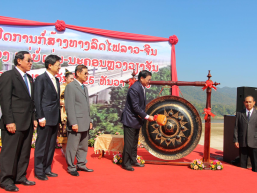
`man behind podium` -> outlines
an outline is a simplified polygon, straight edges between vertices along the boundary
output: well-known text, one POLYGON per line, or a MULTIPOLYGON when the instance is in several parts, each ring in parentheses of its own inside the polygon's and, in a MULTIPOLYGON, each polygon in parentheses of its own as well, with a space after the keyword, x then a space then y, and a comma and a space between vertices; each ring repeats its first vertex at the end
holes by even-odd
POLYGON ((47 176, 50 177, 55 177, 59 176, 51 171, 51 166, 53 159, 55 148, 57 136, 57 132, 59 125, 61 121, 60 116, 60 86, 58 78, 54 76, 58 74, 61 67, 60 62, 61 58, 56 55, 50 55, 46 57, 45 62, 46 72, 38 76, 35 81, 35 96, 36 116, 39 121, 39 126, 37 129, 37 136, 35 148, 34 159, 35 160, 34 167, 35 177, 41 180, 48 180, 47 176))
POLYGON ((247 164, 248 156, 250 157, 252 167, 252 171, 257 172, 257 112, 254 108, 255 102, 254 98, 251 96, 247 96, 244 101, 244 104, 246 108, 242 110, 236 114, 236 122, 234 132, 234 142, 236 147, 239 148, 240 164, 241 168, 247 168, 247 164))
POLYGON ((65 93, 64 92, 65 105, 67 116, 67 124, 68 138, 66 150, 66 160, 68 167, 68 172, 73 176, 79 176, 79 173, 77 171, 93 172, 93 170, 86 167, 87 160, 86 159, 88 149, 88 145, 89 129, 92 129, 93 125, 90 116, 89 98, 88 91, 87 87, 83 84, 88 78, 88 70, 86 66, 82 65, 78 65, 75 70, 75 75, 76 79, 72 82, 66 86, 65 93), (76 156, 77 162, 77 166, 73 163, 76 156))
POLYGON ((0 179, 1 187, 8 191, 16 191, 20 190, 13 184, 18 183, 25 185, 35 185, 35 182, 27 180, 26 176, 26 172, 29 162, 33 131, 33 127, 37 127, 37 121, 35 121, 34 101, 34 96, 33 92, 34 90, 32 77, 25 72, 30 71, 33 62, 28 51, 21 51, 16 53, 14 61, 15 68, 2 74, 0 78, 0 103, 2 111, 2 115, 0 124, 2 140, 2 147, 0 157, 0 179))

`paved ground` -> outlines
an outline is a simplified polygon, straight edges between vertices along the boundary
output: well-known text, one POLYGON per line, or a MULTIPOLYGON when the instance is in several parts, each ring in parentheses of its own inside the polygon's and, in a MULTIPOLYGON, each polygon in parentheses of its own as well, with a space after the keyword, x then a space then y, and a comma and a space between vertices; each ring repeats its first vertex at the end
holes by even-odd
MULTIPOLYGON (((223 151, 223 137, 224 123, 212 123, 211 126, 211 148, 217 149, 223 151)), ((204 136, 205 126, 203 123, 202 128, 203 130, 201 138, 199 144, 204 145, 204 136)))

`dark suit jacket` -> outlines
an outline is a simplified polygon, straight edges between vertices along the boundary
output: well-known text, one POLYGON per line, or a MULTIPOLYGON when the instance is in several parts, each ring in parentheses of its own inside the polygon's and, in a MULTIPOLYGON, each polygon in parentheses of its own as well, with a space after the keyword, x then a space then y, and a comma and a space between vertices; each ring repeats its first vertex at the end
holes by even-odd
POLYGON ((0 80, 0 103, 2 111, 1 124, 1 129, 5 128, 5 124, 16 123, 16 131, 24 131, 29 129, 30 125, 33 121, 35 117, 34 114, 34 97, 33 93, 34 89, 33 84, 33 80, 31 76, 27 74, 27 75, 31 89, 31 97, 30 95, 23 78, 19 72, 15 67, 14 69, 6 72, 1 75, 0 80))
POLYGON ((236 122, 234 130, 234 142, 239 142, 240 147, 246 147, 247 145, 252 148, 257 148, 257 112, 254 108, 250 119, 248 123, 248 119, 246 115, 246 109, 236 113, 236 122))
POLYGON ((37 77, 35 81, 34 95, 35 99, 36 113, 36 119, 40 119, 45 117, 46 121, 46 125, 50 126, 54 126, 61 122, 60 115, 60 86, 58 78, 55 77, 57 83, 58 93, 57 93, 53 84, 50 78, 46 72, 37 77))
POLYGON ((127 95, 125 107, 122 113, 121 117, 121 121, 125 126, 137 129, 140 129, 142 126, 144 122, 144 118, 148 115, 145 113, 146 101, 146 97, 144 96, 144 92, 142 86, 142 84, 138 81, 136 81, 129 89, 127 95))

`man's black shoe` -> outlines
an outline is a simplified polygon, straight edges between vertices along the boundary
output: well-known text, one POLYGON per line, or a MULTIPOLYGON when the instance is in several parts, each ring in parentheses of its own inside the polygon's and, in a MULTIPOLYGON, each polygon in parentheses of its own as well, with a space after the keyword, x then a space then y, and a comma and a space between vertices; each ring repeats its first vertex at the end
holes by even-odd
POLYGON ((136 163, 132 164, 132 166, 140 167, 144 167, 144 164, 143 164, 136 163))
POLYGON ((44 173, 49 177, 58 177, 58 174, 51 172, 47 172, 49 173, 44 173))
POLYGON ((77 171, 84 171, 89 172, 93 172, 95 170, 89 169, 86 167, 84 168, 77 168, 77 171))
POLYGON ((134 168, 130 167, 132 166, 126 167, 122 166, 123 169, 130 171, 134 171, 134 168))
POLYGON ((49 179, 45 176, 46 175, 38 176, 34 175, 36 176, 34 177, 40 180, 45 181, 49 179))
POLYGON ((17 184, 21 184, 27 186, 32 186, 36 184, 34 181, 30 181, 27 179, 23 180, 25 181, 16 182, 17 184))
POLYGON ((7 185, 3 186, 5 185, 0 185, 0 187, 6 190, 7 191, 15 192, 19 191, 18 187, 13 184, 9 184, 7 185))
POLYGON ((76 170, 74 171, 68 172, 70 175, 75 176, 79 176, 79 174, 76 170))

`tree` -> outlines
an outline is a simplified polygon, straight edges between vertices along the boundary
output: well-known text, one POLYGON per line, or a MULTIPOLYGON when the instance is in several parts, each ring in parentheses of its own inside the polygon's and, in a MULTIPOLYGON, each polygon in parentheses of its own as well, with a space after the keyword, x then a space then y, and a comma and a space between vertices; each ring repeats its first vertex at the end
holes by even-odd
POLYGON ((89 142, 89 146, 93 146, 96 136, 102 133, 114 134, 118 132, 119 134, 123 135, 123 132, 122 125, 120 122, 120 118, 117 112, 117 109, 113 108, 108 105, 109 106, 96 104, 90 106, 90 115, 93 120, 93 125, 94 129, 89 131, 90 137, 89 142))

